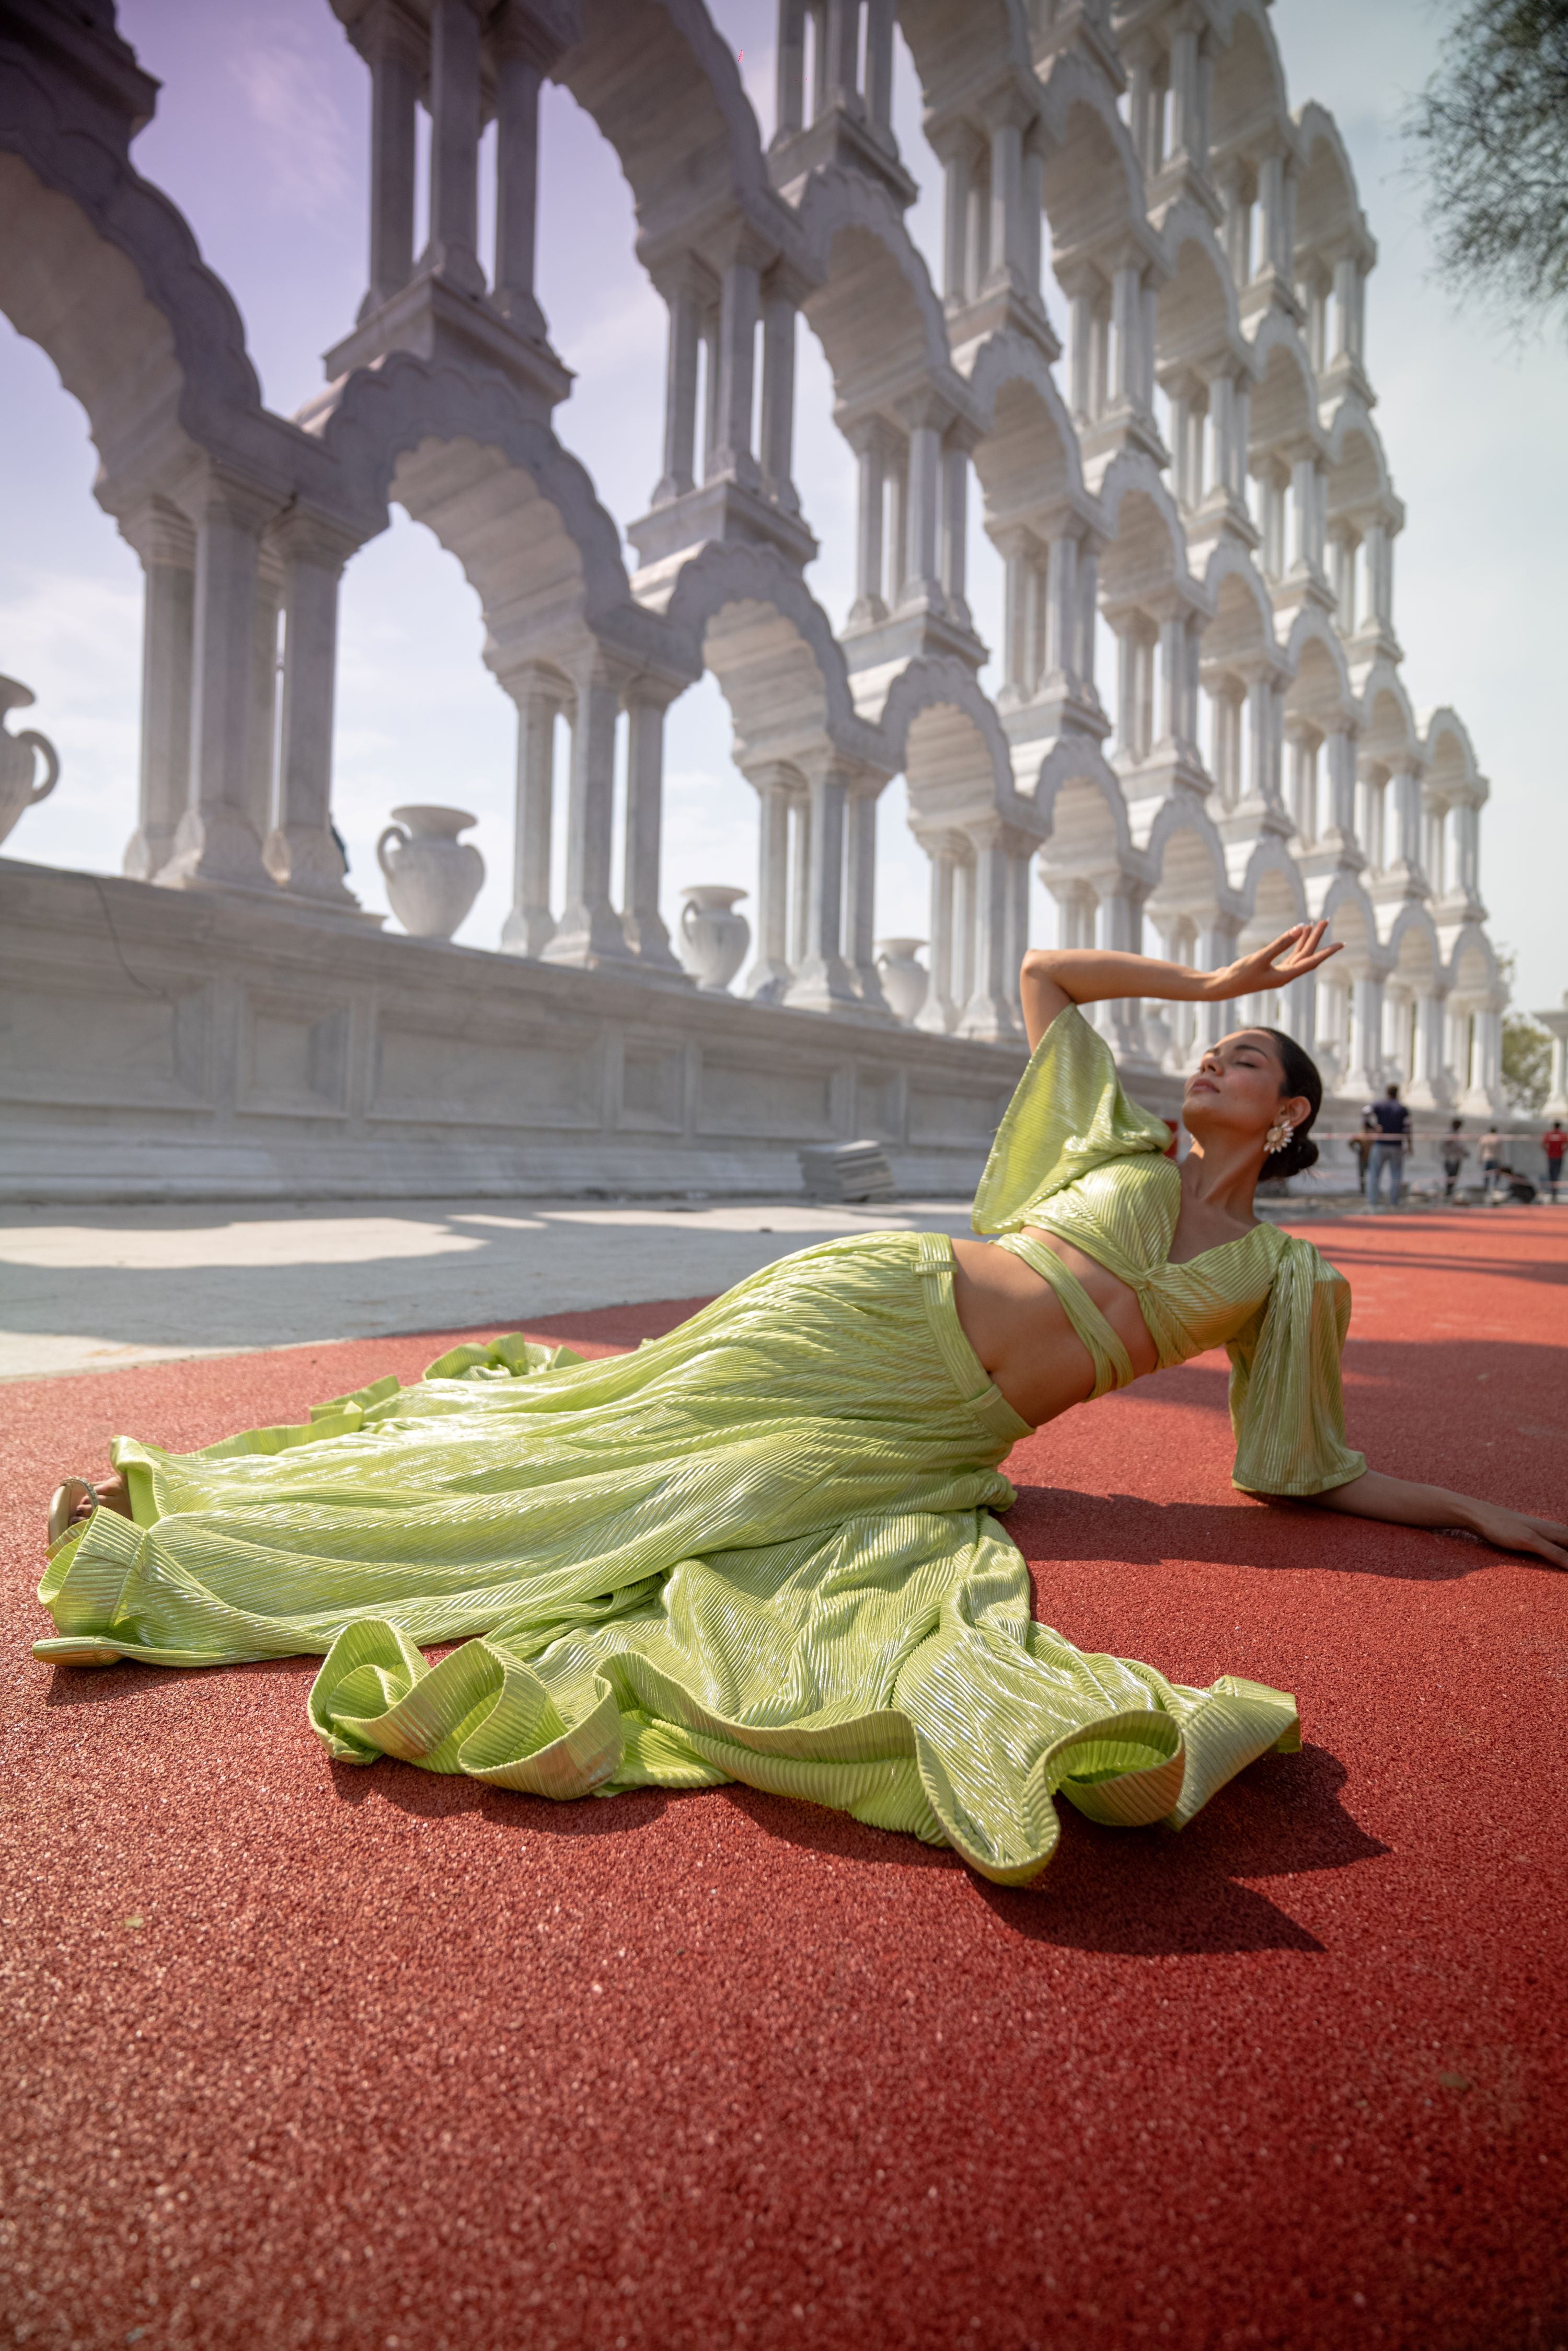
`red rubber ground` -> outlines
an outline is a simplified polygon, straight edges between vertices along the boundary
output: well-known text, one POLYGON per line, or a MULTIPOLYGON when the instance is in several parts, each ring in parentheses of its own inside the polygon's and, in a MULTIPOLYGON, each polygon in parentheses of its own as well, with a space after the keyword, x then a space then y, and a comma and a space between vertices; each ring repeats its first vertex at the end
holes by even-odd
MULTIPOLYGON (((311 1660, 200 1673, 50 1671, 28 1658, 45 1493, 58 1472, 96 1468, 113 1428, 185 1447, 432 1356, 430 1338, 323 1347, 6 1387, 7 1948, 0 2307, 9 2338, 48 2346, 349 2346, 349 2351, 654 2351, 1284 2346, 1294 2351, 1529 2351, 1568 2343, 1564 1900, 1568 1578, 1464 1541, 1246 1503, 1230 1491, 1222 1364, 1209 1358, 1047 1430, 1015 1453, 1013 1531, 1035 1564, 1040 1614, 1082 1645, 1123 1650, 1199 1683, 1229 1667, 1300 1693, 1307 1748, 1256 1765, 1182 1836, 1096 1830, 1068 1812, 1061 1854, 1034 1894, 989 1889, 948 1855, 741 1789, 557 1808, 393 1765, 333 1767, 306 1726, 311 1660)), ((1568 1220, 1545 1208, 1312 1227, 1356 1287, 1348 1383, 1353 1432, 1378 1463, 1568 1517, 1568 1220)), ((673 1306, 558 1320, 549 1330, 622 1345, 679 1317, 673 1306)))

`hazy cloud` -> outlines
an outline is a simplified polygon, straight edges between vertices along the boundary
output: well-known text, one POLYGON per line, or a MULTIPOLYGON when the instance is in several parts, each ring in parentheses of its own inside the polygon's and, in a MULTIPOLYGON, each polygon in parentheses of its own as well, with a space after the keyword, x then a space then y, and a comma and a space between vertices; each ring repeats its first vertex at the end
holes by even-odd
POLYGON ((283 217, 313 218, 346 202, 361 204, 363 198, 352 181, 344 157, 351 151, 347 125, 309 56, 286 35, 271 37, 267 45, 250 41, 229 60, 229 77, 244 100, 269 172, 272 208, 283 217))

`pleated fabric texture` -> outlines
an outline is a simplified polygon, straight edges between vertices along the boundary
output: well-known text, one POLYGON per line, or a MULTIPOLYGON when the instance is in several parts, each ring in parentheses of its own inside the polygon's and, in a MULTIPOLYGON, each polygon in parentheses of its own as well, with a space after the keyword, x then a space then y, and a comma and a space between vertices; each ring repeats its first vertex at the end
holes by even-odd
POLYGON ((1345 1441, 1340 1363, 1351 1310, 1350 1286, 1308 1241, 1267 1223, 1178 1265, 1168 1260, 1180 1204, 1180 1173, 1168 1156, 1169 1128, 1124 1094, 1109 1046, 1071 1004, 1049 1025, 1003 1117, 975 1200, 974 1230, 994 1236, 1051 1282, 1095 1364, 1095 1395, 1131 1379, 1131 1364, 1116 1336, 1075 1278, 1028 1235, 1032 1230, 1056 1235, 1077 1247, 1134 1290, 1164 1369, 1225 1343, 1231 1363, 1230 1407, 1236 1447, 1234 1483, 1248 1491, 1303 1497, 1350 1482, 1365 1472, 1365 1459, 1345 1441))
POLYGON ((1109 1824, 1184 1823, 1231 1774, 1266 1750, 1299 1743, 1289 1696, 1236 1677, 1192 1689, 1135 1662, 1082 1653, 1032 1618, 1027 1566, 991 1514, 1015 1499, 998 1465, 1025 1428, 976 1360, 953 1310, 951 1244, 939 1237, 890 1232, 829 1243, 780 1260, 635 1354, 590 1364, 514 1339, 452 1352, 408 1390, 389 1380, 319 1408, 307 1426, 249 1431, 188 1457, 117 1439, 136 1521, 100 1511, 57 1547, 41 1592, 58 1629, 35 1653, 66 1662, 194 1665, 324 1650, 309 1717, 333 1756, 365 1764, 382 1755, 555 1799, 743 1782, 952 1847, 993 1881, 1022 1886, 1040 1875, 1058 1841, 1057 1795, 1109 1824), (419 1646, 466 1636, 466 1643, 430 1667, 419 1646))

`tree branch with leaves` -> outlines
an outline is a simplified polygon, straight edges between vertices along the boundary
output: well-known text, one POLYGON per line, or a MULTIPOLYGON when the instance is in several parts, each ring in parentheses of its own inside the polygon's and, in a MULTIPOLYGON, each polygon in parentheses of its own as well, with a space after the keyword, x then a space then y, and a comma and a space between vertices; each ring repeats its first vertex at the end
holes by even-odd
POLYGON ((1429 185, 1427 214, 1440 274, 1459 294, 1489 299, 1527 334, 1554 315, 1568 329, 1568 0, 1474 0, 1462 9, 1445 41, 1438 67, 1408 111, 1405 131, 1429 185))

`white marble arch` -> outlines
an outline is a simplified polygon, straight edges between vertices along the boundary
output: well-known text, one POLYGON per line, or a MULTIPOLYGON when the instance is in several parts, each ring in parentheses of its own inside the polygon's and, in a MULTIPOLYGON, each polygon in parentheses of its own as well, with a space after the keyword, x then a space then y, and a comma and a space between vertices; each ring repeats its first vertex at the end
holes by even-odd
POLYGON ((1015 789, 1009 746, 993 706, 959 660, 925 657, 912 664, 898 679, 884 713, 883 737, 906 778, 911 824, 931 860, 930 934, 932 987, 923 1023, 976 1038, 1004 1040, 1022 1034, 1016 979, 1029 936, 1029 862, 1044 829, 1035 806, 1015 789))
POLYGON ((742 88, 735 55, 699 0, 642 0, 632 8, 616 0, 568 0, 559 12, 567 43, 550 68, 552 78, 570 90, 614 149, 633 194, 640 256, 653 271, 669 254, 701 243, 737 216, 803 263, 789 212, 772 188, 754 113, 742 88))
POLYGON ((757 893, 757 955, 747 985, 753 997, 805 1009, 887 1019, 874 959, 875 802, 894 769, 882 731, 856 710, 843 650, 794 568, 771 548, 714 544, 681 565, 664 611, 671 626, 695 644, 726 695, 734 728, 734 757, 759 797, 759 865, 757 893))
POLYGON ((1153 243, 1145 211, 1143 172, 1116 102, 1116 93, 1103 70, 1075 49, 1061 48, 1050 57, 1040 76, 1040 139, 1044 153, 1041 195, 1051 240, 1053 267, 1070 297, 1074 289, 1069 280, 1079 261, 1092 261, 1129 234, 1153 243))
POLYGON ((962 397, 953 373, 945 314, 924 259, 886 188, 837 164, 814 169, 800 184, 796 217, 818 282, 802 304, 803 314, 821 341, 833 376, 837 410, 845 423, 935 381, 948 381, 953 397, 962 397))
MULTIPOLYGON (((1488 782, 1451 712, 1416 723, 1401 681, 1391 552, 1402 523, 1364 365, 1364 300, 1375 254, 1341 139, 1322 108, 1291 112, 1265 0, 1143 0, 1134 8, 997 0, 838 0, 815 15, 823 72, 805 104, 801 0, 780 0, 780 131, 765 152, 727 44, 701 0, 517 0, 479 17, 435 0, 331 0, 373 73, 379 120, 406 131, 406 168, 374 167, 371 301, 331 359, 336 385, 304 423, 263 410, 236 316, 173 209, 131 170, 128 139, 156 93, 99 7, 60 45, 45 0, 17 0, 0 42, 0 297, 85 401, 105 464, 98 490, 149 567, 142 814, 131 871, 353 918, 329 834, 333 622, 338 571, 399 496, 455 550, 482 594, 490 666, 519 705, 517 896, 504 944, 522 956, 646 981, 675 977, 656 909, 663 709, 706 665, 730 701, 737 757, 764 814, 755 995, 883 1024, 873 952, 877 799, 901 768, 933 870, 931 1027, 1017 1041, 1009 965, 1029 927, 1022 877, 1036 860, 1071 935, 1130 945, 1163 923, 1207 959, 1302 906, 1329 914, 1348 944, 1316 1007, 1293 1009, 1353 1093, 1398 1066, 1430 1104, 1497 1094, 1501 978, 1484 936, 1478 831, 1488 782), (612 520, 549 424, 568 384, 531 291, 537 225, 551 234, 550 191, 537 188, 539 75, 567 87, 613 147, 632 190, 638 256, 671 308, 664 464, 629 580, 612 520), (855 607, 839 641, 801 580, 816 547, 790 475, 795 334, 801 308, 830 357, 837 415, 862 465, 855 607), (940 292, 903 224, 915 189, 890 128, 896 15, 946 179, 940 292), (969 468, 1009 577, 999 687, 987 696, 963 574, 969 468), (413 256, 413 140, 435 33, 444 63, 428 85, 444 164, 426 254, 413 256), (540 862, 560 712, 571 718, 569 902, 551 905, 540 862), (486 287, 472 225, 481 114, 497 120, 497 284, 486 287), (619 732, 625 726, 628 862, 618 901, 607 865, 619 732), (286 626, 281 770, 267 775, 280 604, 286 626), (1039 297, 1047 259, 1071 309, 1066 354, 1039 297), (1118 637, 1118 677, 1094 676, 1098 620, 1118 637)), ((1193 1050, 1132 1011, 1098 1016, 1136 1067, 1193 1050)))
POLYGON ((690 676, 688 652, 664 620, 632 596, 615 522, 598 501, 591 477, 504 377, 399 352, 332 385, 300 413, 300 420, 331 459, 367 538, 386 527, 388 499, 395 497, 456 557, 480 596, 487 628, 485 661, 498 674, 530 658, 559 659, 562 643, 575 643, 585 629, 627 655, 690 676), (499 521, 497 485, 508 481, 507 522, 499 521), (426 453, 433 446, 449 454, 437 465, 426 453))
POLYGON ((138 824, 126 851, 126 871, 140 878, 272 889, 262 852, 270 810, 258 802, 252 668, 257 653, 253 610, 264 529, 285 508, 335 523, 343 512, 335 470, 307 435, 262 406, 238 312, 176 208, 130 163, 129 136, 150 111, 155 89, 110 27, 96 74, 72 74, 68 51, 48 43, 6 49, 0 76, 0 308, 51 357, 65 387, 82 403, 101 464, 93 491, 142 560, 146 580, 138 824))

